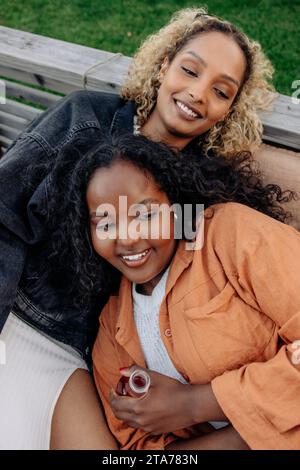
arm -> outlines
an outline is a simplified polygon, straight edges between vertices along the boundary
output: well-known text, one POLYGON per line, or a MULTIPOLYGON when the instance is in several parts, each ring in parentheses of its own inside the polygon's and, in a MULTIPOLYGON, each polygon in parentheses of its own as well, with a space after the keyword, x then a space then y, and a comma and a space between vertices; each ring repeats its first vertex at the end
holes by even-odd
POLYGON ((42 215, 45 205, 42 188, 35 193, 32 189, 30 194, 25 177, 27 168, 34 157, 43 155, 43 151, 39 144, 27 136, 22 136, 0 160, 0 330, 3 325, 12 307, 16 294, 17 287, 23 270, 29 244, 38 241, 42 235, 42 215))
POLYGON ((2 225, 0 225, 0 332, 11 310, 16 294, 17 287, 22 273, 27 251, 26 244, 2 225))
POLYGON ((240 217, 228 209, 227 215, 215 225, 215 245, 218 250, 218 255, 224 265, 229 266, 229 271, 238 273, 231 280, 242 297, 274 321, 274 335, 278 335, 284 344, 275 355, 271 350, 268 355, 273 357, 265 362, 255 362, 244 366, 239 369, 226 372, 212 381, 212 389, 220 405, 232 424, 252 449, 298 449, 300 440, 300 415, 299 411, 300 383, 300 370, 299 361, 291 361, 296 355, 292 344, 300 338, 300 234, 292 228, 277 222, 246 207, 240 217), (232 235, 230 239, 231 246, 227 246, 220 237, 224 230, 231 230, 232 235))

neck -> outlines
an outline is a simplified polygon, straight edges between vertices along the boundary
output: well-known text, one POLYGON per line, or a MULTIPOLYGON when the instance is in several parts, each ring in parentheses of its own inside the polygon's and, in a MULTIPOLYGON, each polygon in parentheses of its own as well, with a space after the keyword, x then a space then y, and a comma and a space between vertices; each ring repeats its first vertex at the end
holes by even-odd
POLYGON ((150 296, 163 275, 163 273, 160 273, 159 275, 147 282, 142 284, 137 284, 136 287, 137 292, 143 295, 145 295, 150 296))
POLYGON ((159 274, 158 273, 155 277, 148 281, 142 284, 137 284, 136 287, 136 291, 140 294, 150 296, 157 285, 158 284, 165 273, 169 266, 168 264, 159 274))
POLYGON ((140 128, 140 133, 151 140, 155 142, 162 142, 179 151, 183 150, 192 140, 190 137, 186 138, 178 136, 172 134, 166 129, 156 121, 155 116, 152 114, 144 125, 140 128))

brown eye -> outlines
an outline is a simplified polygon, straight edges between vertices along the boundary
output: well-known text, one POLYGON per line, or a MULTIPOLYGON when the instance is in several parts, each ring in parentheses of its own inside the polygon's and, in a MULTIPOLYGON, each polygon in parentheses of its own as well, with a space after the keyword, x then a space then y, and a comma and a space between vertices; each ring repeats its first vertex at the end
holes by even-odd
POLYGON ((149 220, 153 218, 158 212, 154 211, 152 212, 144 213, 139 215, 139 219, 142 221, 149 220))
POLYGON ((98 223, 96 229, 97 231, 101 231, 106 232, 110 230, 114 225, 113 223, 109 223, 103 224, 98 223))
POLYGON ((224 99, 228 100, 229 98, 223 91, 217 88, 214 89, 217 95, 224 99))
POLYGON ((190 69, 186 67, 182 66, 181 65, 182 70, 187 74, 194 77, 197 77, 197 74, 190 69))

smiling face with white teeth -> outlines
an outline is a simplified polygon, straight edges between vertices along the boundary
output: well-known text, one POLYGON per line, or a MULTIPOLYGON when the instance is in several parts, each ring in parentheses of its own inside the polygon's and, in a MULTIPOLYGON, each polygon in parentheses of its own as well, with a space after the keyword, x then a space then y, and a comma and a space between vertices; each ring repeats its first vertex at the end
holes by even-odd
POLYGON ((173 213, 169 214, 170 220, 170 234, 165 233, 162 222, 162 213, 158 211, 156 207, 169 207, 170 203, 165 193, 160 190, 151 176, 146 174, 129 162, 123 161, 116 161, 112 166, 98 169, 92 177, 88 186, 86 199, 90 216, 90 225, 91 239, 94 249, 100 256, 117 269, 131 281, 140 285, 140 291, 146 294, 150 294, 168 266, 176 249, 176 240, 174 240, 174 226, 173 213), (148 229, 151 221, 151 228, 157 227, 158 238, 131 237, 129 232, 124 240, 119 237, 120 223, 125 221, 129 228, 131 222, 135 221, 139 226, 140 233, 151 233, 148 229), (127 206, 126 210, 119 207, 119 199, 120 195, 127 197, 127 206), (105 204, 107 208, 112 207, 114 211, 99 212, 99 207, 105 204), (102 237, 103 232, 110 233, 115 232, 116 238, 102 237), (134 216, 134 210, 128 214, 128 207, 137 209, 134 216))
POLYGON ((153 140, 163 141, 179 149, 183 148, 193 139, 209 130, 219 121, 226 117, 243 82, 246 65, 244 54, 237 43, 230 37, 220 32, 213 31, 200 34, 189 41, 175 56, 170 63, 166 58, 161 69, 161 84, 158 93, 156 106, 145 124, 140 131, 153 140))

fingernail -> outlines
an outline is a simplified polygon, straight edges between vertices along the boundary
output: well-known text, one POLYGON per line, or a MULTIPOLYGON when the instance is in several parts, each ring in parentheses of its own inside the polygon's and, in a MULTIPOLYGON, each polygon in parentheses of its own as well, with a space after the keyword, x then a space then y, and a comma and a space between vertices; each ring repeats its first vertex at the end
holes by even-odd
POLYGON ((127 367, 123 367, 119 369, 120 373, 124 372, 129 368, 127 367))

